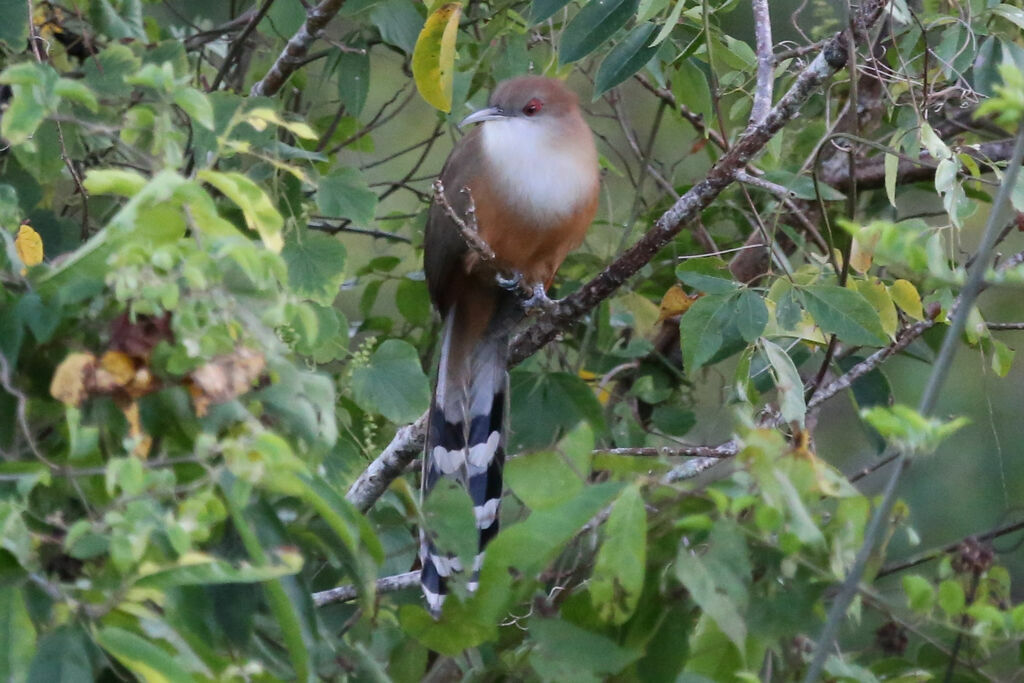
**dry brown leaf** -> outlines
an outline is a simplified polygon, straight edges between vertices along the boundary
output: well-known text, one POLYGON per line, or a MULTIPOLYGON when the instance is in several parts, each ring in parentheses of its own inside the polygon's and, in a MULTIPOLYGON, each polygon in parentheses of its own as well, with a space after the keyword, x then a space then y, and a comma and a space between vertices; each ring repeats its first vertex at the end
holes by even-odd
POLYGON ((88 394, 97 365, 97 359, 92 353, 70 353, 60 364, 55 371, 50 387, 50 395, 67 405, 77 407, 84 401, 88 394))
POLYGON ((688 309, 700 296, 701 294, 689 295, 678 285, 673 285, 664 295, 660 304, 658 322, 662 322, 671 317, 685 313, 688 309))
POLYGON ((222 403, 240 396, 250 390, 265 368, 265 358, 261 353, 245 348, 239 348, 233 353, 218 357, 193 371, 190 376, 191 382, 189 390, 193 400, 197 416, 203 417, 211 404, 222 403))
POLYGON ((101 393, 111 393, 127 385, 134 379, 136 372, 134 360, 125 353, 118 351, 107 351, 101 358, 95 373, 94 384, 89 387, 91 391, 101 393))
POLYGON ((139 458, 144 459, 148 457, 152 444, 152 438, 143 429, 141 425, 139 406, 136 401, 132 401, 122 406, 122 411, 129 424, 129 433, 132 438, 136 440, 136 444, 133 450, 133 455, 139 458))

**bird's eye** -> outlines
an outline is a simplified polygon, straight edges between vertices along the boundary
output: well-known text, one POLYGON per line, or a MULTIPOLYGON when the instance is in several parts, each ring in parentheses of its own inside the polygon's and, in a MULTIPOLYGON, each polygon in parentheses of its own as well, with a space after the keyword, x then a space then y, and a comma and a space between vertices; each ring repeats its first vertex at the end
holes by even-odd
POLYGON ((537 98, 532 98, 522 109, 523 114, 527 116, 533 116, 542 110, 543 103, 537 98))

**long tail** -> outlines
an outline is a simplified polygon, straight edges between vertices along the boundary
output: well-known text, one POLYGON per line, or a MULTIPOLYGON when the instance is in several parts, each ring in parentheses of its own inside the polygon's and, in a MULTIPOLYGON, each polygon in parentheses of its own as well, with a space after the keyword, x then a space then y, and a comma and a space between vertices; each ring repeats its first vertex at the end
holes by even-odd
MULTIPOLYGON (((475 308, 477 316, 485 312, 473 306, 453 306, 445 320, 437 383, 432 403, 426 443, 422 484, 424 501, 441 477, 456 480, 466 488, 472 501, 479 535, 478 553, 474 559, 469 589, 475 589, 484 549, 499 530, 499 509, 502 491, 508 385, 507 362, 509 339, 509 317, 500 297, 497 302, 491 301, 483 326, 472 319, 475 308)), ((458 558, 439 553, 430 538, 429 530, 420 530, 421 583, 429 609, 436 617, 440 613, 447 590, 447 580, 453 573, 463 571, 458 558)))

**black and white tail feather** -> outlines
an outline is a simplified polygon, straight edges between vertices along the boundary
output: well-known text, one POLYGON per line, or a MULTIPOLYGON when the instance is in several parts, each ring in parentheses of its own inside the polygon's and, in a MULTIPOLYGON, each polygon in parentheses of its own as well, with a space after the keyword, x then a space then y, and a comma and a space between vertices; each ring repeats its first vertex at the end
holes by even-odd
MULTIPOLYGON (((486 333, 472 345, 472 351, 457 353, 455 341, 457 307, 452 307, 445 318, 437 382, 432 403, 424 457, 422 485, 424 499, 442 477, 457 481, 467 489, 473 505, 479 541, 468 584, 469 591, 475 590, 485 547, 497 534, 499 527, 499 509, 502 492, 508 386, 507 361, 509 338, 507 315, 495 315, 486 333)), ((464 571, 458 558, 439 552, 430 538, 428 530, 420 529, 421 584, 430 612, 436 617, 440 614, 447 591, 447 583, 452 574, 464 571)))

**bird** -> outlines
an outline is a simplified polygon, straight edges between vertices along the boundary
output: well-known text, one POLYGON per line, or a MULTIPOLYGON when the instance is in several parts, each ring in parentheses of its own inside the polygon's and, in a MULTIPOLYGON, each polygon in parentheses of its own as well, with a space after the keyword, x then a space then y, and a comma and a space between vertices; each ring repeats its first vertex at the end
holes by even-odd
MULTIPOLYGON (((456 143, 442 168, 436 188, 443 198, 435 196, 429 211, 424 238, 424 269, 430 297, 443 322, 437 376, 428 421, 422 476, 422 500, 445 477, 465 487, 472 501, 478 534, 478 545, 467 587, 475 591, 484 549, 498 532, 505 454, 508 389, 507 361, 511 332, 531 307, 551 303, 545 294, 567 254, 582 243, 598 207, 600 175, 593 133, 581 114, 576 94, 558 80, 540 76, 523 76, 499 82, 492 93, 487 106, 466 116, 459 128, 477 124, 456 143), (493 258, 484 259, 478 249, 471 248, 459 224, 467 215, 472 213, 478 235, 493 253, 493 258)), ((450 577, 464 570, 458 558, 436 550, 428 529, 420 529, 421 586, 429 610, 436 619, 441 613, 450 577)))

